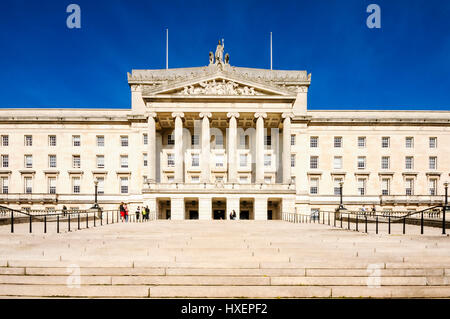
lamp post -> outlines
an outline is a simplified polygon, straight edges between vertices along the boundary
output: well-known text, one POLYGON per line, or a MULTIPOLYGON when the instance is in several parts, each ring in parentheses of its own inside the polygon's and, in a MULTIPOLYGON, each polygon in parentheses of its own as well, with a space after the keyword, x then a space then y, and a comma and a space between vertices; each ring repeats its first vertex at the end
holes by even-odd
POLYGON ((95 195, 94 204, 91 208, 91 209, 95 209, 99 210, 100 207, 99 207, 97 199, 98 187, 98 180, 96 180, 94 181, 95 189, 95 195))
POLYGON ((448 204, 448 187, 449 183, 447 181, 444 183, 445 193, 444 204, 443 211, 442 228, 442 234, 446 234, 446 216, 446 211, 448 204))
POLYGON ((340 201, 339 210, 345 209, 343 205, 343 186, 344 182, 342 180, 340 183, 339 181, 340 191, 340 201))

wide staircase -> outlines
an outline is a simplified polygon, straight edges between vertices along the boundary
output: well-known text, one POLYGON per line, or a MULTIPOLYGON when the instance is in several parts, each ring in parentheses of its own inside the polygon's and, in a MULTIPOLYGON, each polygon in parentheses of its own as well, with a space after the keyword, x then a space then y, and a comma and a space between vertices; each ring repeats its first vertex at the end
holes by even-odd
POLYGON ((403 297, 420 298, 426 297, 443 298, 450 297, 450 238, 437 234, 423 235, 393 235, 356 232, 320 224, 297 224, 280 221, 165 221, 160 220, 144 223, 117 223, 89 229, 42 233, 36 225, 30 235, 27 224, 17 225, 14 234, 10 233, 9 226, 0 226, 0 298, 28 297, 137 298, 281 298, 403 297))

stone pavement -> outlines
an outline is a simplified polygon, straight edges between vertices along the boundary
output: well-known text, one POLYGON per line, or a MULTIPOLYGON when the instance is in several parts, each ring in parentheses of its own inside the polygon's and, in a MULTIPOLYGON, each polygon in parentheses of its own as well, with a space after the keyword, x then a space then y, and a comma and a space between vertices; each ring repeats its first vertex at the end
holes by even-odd
POLYGON ((221 298, 225 297, 238 298, 387 297, 421 297, 450 298, 450 238, 426 229, 425 235, 368 234, 317 224, 296 224, 279 221, 170 221, 160 220, 146 223, 116 224, 70 232, 43 234, 39 231, 29 235, 27 225, 17 225, 14 235, 9 233, 9 226, 0 226, 0 298, 20 297, 145 298, 221 298))

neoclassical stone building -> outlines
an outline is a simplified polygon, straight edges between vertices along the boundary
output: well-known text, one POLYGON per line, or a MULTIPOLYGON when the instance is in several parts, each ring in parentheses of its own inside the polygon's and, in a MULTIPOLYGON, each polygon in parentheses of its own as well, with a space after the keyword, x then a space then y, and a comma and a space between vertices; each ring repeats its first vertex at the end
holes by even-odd
POLYGON ((338 206, 342 181, 344 205, 349 208, 376 205, 378 209, 414 210, 443 201, 443 184, 450 176, 450 112, 424 111, 316 111, 307 109, 307 96, 312 76, 305 71, 284 71, 233 67, 219 45, 215 55, 210 52, 210 65, 202 67, 154 70, 133 70, 128 76, 132 99, 130 109, 0 109, 1 157, 0 177, 2 185, 0 204, 14 208, 59 209, 63 206, 84 209, 92 206, 94 199, 94 181, 98 181, 99 205, 105 208, 115 208, 122 200, 132 207, 146 205, 162 219, 226 219, 233 209, 240 219, 280 219, 282 212, 310 212, 318 209, 332 210, 338 206))

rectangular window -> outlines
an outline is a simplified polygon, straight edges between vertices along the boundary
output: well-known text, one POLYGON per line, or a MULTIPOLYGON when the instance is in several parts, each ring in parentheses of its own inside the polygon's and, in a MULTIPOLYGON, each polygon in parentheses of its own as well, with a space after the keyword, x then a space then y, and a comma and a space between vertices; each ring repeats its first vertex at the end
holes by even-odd
POLYGON ((97 180, 98 181, 97 190, 98 194, 104 194, 104 181, 105 181, 104 177, 98 177, 97 180))
POLYGON ((335 178, 334 181, 334 195, 340 195, 340 183, 344 180, 341 178, 335 178))
POLYGON ((317 148, 318 146, 318 137, 310 137, 310 147, 313 148, 317 148))
POLYGON ((25 146, 32 146, 32 135, 25 135, 25 146))
POLYGON ((191 145, 194 146, 198 146, 200 144, 199 135, 192 135, 191 138, 191 145))
POLYGON ((270 167, 271 165, 271 155, 269 154, 264 154, 264 166, 266 167, 270 167))
POLYGON ((127 194, 128 192, 128 177, 121 177, 120 180, 120 190, 121 194, 127 194))
POLYGON ((291 167, 295 167, 296 161, 296 156, 295 154, 291 154, 291 167))
POLYGON ((437 169, 437 157, 429 157, 429 168, 430 170, 434 170, 437 169))
POLYGON ((318 194, 319 180, 320 179, 315 178, 311 178, 310 181, 310 194, 318 194))
POLYGON ((25 167, 27 168, 31 168, 33 167, 32 160, 32 155, 25 155, 25 167))
POLYGON ((174 154, 172 153, 168 153, 167 156, 167 166, 169 167, 173 167, 175 164, 174 154))
POLYGON ((429 140, 429 147, 432 148, 437 148, 437 137, 430 137, 429 140))
POLYGON ((247 165, 247 154, 240 154, 240 167, 246 167, 247 165))
POLYGON ((382 137, 382 148, 389 148, 390 146, 390 137, 382 137))
POLYGON ((337 148, 341 148, 342 146, 342 137, 334 137, 334 147, 337 148))
POLYGON ((30 177, 25 177, 24 180, 24 189, 25 187, 24 191, 25 193, 30 194, 32 193, 32 178, 30 177))
POLYGON ((73 142, 73 146, 76 147, 82 146, 81 145, 81 137, 78 135, 74 135, 72 138, 73 142))
POLYGON ((365 169, 366 167, 366 157, 362 156, 360 156, 359 158, 358 156, 357 167, 359 169, 365 169))
POLYGON ((191 166, 194 167, 199 167, 199 155, 198 153, 194 153, 190 156, 192 156, 192 161, 191 166))
POLYGON ((146 167, 148 166, 148 157, 147 153, 144 153, 143 156, 143 166, 146 167))
POLYGON ((97 136, 97 146, 100 147, 104 147, 105 145, 105 137, 103 136, 97 136))
POLYGON ((386 178, 383 178, 382 180, 381 187, 381 191, 382 195, 390 195, 390 179, 386 178))
POLYGON ((336 169, 342 169, 342 163, 343 161, 341 156, 335 156, 333 162, 333 168, 336 169))
POLYGON ((364 196, 366 193, 366 179, 364 178, 358 178, 358 182, 357 180, 358 186, 358 194, 362 196, 364 196))
POLYGON ((248 183, 248 177, 246 176, 240 176, 239 179, 240 183, 244 183, 242 184, 248 183))
POLYGON ((49 141, 49 146, 56 146, 56 135, 49 135, 49 136, 48 139, 49 137, 48 143, 49 141))
POLYGON ((49 178, 48 179, 48 193, 51 194, 56 194, 56 178, 52 177, 51 177, 49 178))
POLYGON ((437 194, 437 179, 430 179, 429 182, 429 195, 434 196, 438 195, 437 194))
POLYGON ((121 142, 121 146, 123 147, 127 147, 128 145, 128 136, 121 136, 120 138, 121 142))
POLYGON ((220 132, 219 134, 215 135, 215 145, 218 146, 222 146, 223 149, 223 145, 224 139, 223 141, 223 136, 220 132))
POLYGON ((81 168, 81 159, 80 155, 73 155, 72 159, 73 167, 74 168, 81 168))
POLYGON ((1 182, 2 180, 2 193, 4 194, 8 194, 9 190, 9 181, 7 177, 2 177, 1 182))
POLYGON ((1 142, 3 147, 4 146, 9 146, 9 135, 2 135, 1 142))
POLYGON ((409 178, 405 180, 405 192, 407 196, 410 196, 414 194, 414 179, 409 178))
POLYGON ((265 141, 264 145, 266 146, 270 146, 272 145, 271 140, 271 135, 266 135, 265 137, 265 141))
POLYGON ((269 176, 265 176, 267 177, 264 177, 264 183, 267 184, 271 184, 272 180, 273 179, 269 176))
POLYGON ((245 148, 244 149, 248 148, 249 144, 249 136, 247 135, 242 134, 241 136, 240 134, 240 144, 241 148, 245 148))
POLYGON ((148 145, 148 134, 143 134, 143 143, 144 145, 148 145))
POLYGON ((389 169, 390 167, 390 157, 388 156, 383 156, 381 159, 381 169, 389 169))
POLYGON ((80 181, 81 181, 80 177, 73 177, 72 180, 72 185, 73 193, 80 193, 81 189, 80 188, 80 181))
POLYGON ((412 137, 406 137, 405 140, 405 147, 408 148, 413 148, 414 146, 414 138, 412 137))
POLYGON ((358 137, 358 147, 361 148, 365 148, 366 146, 366 137, 358 137))
POLYGON ((291 135, 291 146, 295 146, 296 142, 296 135, 291 135))
POLYGON ((191 179, 191 183, 199 183, 199 176, 198 175, 196 176, 192 176, 191 179))
POLYGON ((175 145, 175 142, 173 134, 174 133, 167 135, 167 144, 170 145, 175 145))
POLYGON ((408 169, 413 169, 414 165, 413 161, 413 157, 409 156, 405 158, 405 168, 408 169))
POLYGON ((223 167, 224 165, 224 154, 217 154, 216 153, 215 158, 216 167, 223 167))
POLYGON ((105 160, 104 155, 97 155, 96 158, 97 168, 103 169, 105 166, 105 160))
POLYGON ((174 176, 172 175, 168 176, 167 177, 167 182, 169 183, 173 183, 174 181, 174 176))
POLYGON ((52 168, 56 168, 57 164, 56 159, 56 155, 50 155, 48 156, 49 162, 49 167, 52 168))
POLYGON ((126 155, 121 155, 120 158, 120 167, 123 168, 128 168, 128 156, 126 155))
POLYGON ((310 159, 310 168, 313 169, 317 169, 318 167, 318 156, 311 156, 310 159))
POLYGON ((9 166, 9 155, 3 155, 1 156, 2 158, 2 167, 4 168, 8 168, 9 166))

